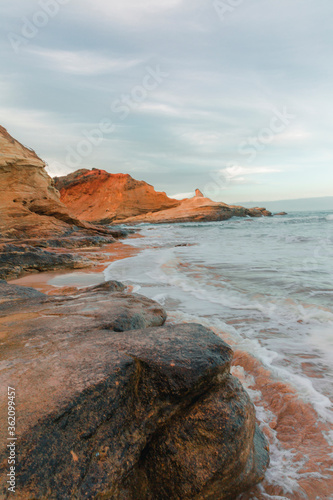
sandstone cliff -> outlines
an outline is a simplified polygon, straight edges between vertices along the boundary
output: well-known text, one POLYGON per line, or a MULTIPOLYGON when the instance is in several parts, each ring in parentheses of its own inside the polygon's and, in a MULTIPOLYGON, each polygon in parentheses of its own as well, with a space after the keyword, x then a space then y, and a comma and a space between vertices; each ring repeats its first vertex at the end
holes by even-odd
POLYGON ((82 169, 68 175, 54 179, 55 185, 61 194, 61 200, 71 211, 84 220, 106 223, 123 223, 134 224, 143 222, 156 223, 190 222, 199 221, 219 221, 228 219, 234 216, 249 216, 258 217, 272 215, 263 208, 247 209, 243 207, 229 206, 222 202, 215 202, 204 196, 198 188, 193 198, 178 200, 170 198, 164 193, 156 192, 152 186, 142 181, 137 181, 127 174, 110 174, 103 170, 94 169, 90 170, 82 169))
POLYGON ((94 169, 90 170, 82 169, 66 176, 54 179, 55 185, 60 192, 62 201, 76 216, 88 221, 99 221, 104 219, 108 221, 121 220, 129 217, 162 210, 180 205, 180 201, 169 198, 162 192, 156 192, 152 186, 143 181, 137 181, 127 174, 111 174, 103 170, 94 169))
POLYGON ((74 227, 90 230, 96 229, 78 219, 75 215, 71 214, 67 207, 60 201, 60 196, 51 177, 46 173, 44 161, 40 159, 34 151, 24 146, 12 137, 5 128, 0 126, 0 183, 1 187, 0 206, 0 238, 14 238, 50 236, 65 234, 74 227))

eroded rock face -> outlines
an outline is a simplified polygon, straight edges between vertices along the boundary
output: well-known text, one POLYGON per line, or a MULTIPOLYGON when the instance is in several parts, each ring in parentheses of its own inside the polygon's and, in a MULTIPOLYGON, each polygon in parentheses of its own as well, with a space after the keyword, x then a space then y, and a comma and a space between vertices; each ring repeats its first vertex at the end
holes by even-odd
POLYGON ((106 231, 101 228, 96 228, 78 219, 75 215, 71 214, 67 207, 60 200, 60 195, 51 178, 45 170, 45 164, 34 151, 24 146, 12 137, 4 128, 0 126, 0 183, 1 187, 0 206, 0 238, 20 239, 29 237, 34 238, 46 237, 66 234, 74 228, 80 228, 89 232, 106 231))
MULTIPOLYGON (((8 386, 16 388, 18 425, 16 444, 20 459, 16 469, 17 475, 16 498, 23 499, 43 498, 65 500, 75 498, 108 498, 118 500, 167 500, 171 499, 223 500, 235 498, 237 494, 260 481, 268 464, 268 453, 265 439, 256 426, 253 405, 239 383, 229 372, 232 355, 231 348, 209 330, 196 324, 162 326, 166 316, 162 307, 147 298, 125 292, 122 283, 111 282, 79 291, 71 297, 49 297, 30 289, 9 285, 2 281, 0 287, 1 370, 0 375, 0 418, 4 423, 7 414, 6 393, 8 386)), ((0 426, 0 489, 2 498, 7 498, 6 426, 0 426)))
POLYGON ((69 175, 55 179, 55 184, 61 195, 61 200, 79 217, 85 220, 106 223, 124 223, 133 224, 145 222, 150 223, 166 223, 208 221, 219 221, 226 220, 234 216, 249 216, 260 217, 264 215, 271 215, 267 210, 259 208, 253 209, 247 209, 243 207, 229 206, 222 202, 215 202, 205 197, 201 191, 196 189, 194 198, 178 200, 167 197, 165 193, 157 193, 153 187, 142 181, 137 181, 127 174, 110 174, 105 171, 96 169, 89 170, 81 169, 69 175))
POLYGON ((60 192, 62 202, 71 209, 74 214, 84 220, 111 222, 115 220, 119 221, 129 217, 174 207, 181 203, 177 200, 169 198, 162 192, 156 192, 152 186, 143 181, 137 181, 127 174, 111 174, 103 170, 94 169, 90 170, 80 169, 72 174, 54 179, 56 187, 60 192))

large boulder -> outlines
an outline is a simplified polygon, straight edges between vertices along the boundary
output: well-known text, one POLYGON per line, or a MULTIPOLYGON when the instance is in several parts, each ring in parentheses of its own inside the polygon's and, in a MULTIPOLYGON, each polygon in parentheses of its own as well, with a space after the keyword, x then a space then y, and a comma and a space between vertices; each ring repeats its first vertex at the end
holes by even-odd
MULTIPOLYGON (((241 385, 229 372, 232 355, 232 349, 212 332, 197 324, 162 326, 166 316, 164 310, 152 300, 125 292, 123 284, 111 282, 79 291, 71 297, 55 296, 51 298, 31 289, 8 285, 3 280, 0 284, 0 327, 1 331, 0 412, 1 422, 7 422, 7 386, 15 388, 17 425, 15 446, 19 460, 15 463, 16 485, 16 499, 86 499, 100 498, 120 500, 205 500, 223 500, 235 498, 238 494, 262 480, 268 461, 267 443, 256 424, 253 406, 241 385)), ((12 495, 7 489, 8 470, 7 425, 0 427, 0 496, 4 499, 12 495)))

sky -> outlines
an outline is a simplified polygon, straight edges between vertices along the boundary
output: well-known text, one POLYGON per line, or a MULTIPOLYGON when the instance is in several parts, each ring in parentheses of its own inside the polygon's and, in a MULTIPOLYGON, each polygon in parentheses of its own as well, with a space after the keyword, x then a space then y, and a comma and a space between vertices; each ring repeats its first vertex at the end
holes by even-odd
POLYGON ((269 200, 328 196, 333 195, 333 104, 332 100, 333 78, 333 4, 331 0, 88 0, 0 0, 0 46, 2 63, 0 67, 0 123, 17 139, 37 152, 47 162, 50 175, 65 175, 80 168, 100 168, 112 173, 124 172, 153 185, 158 190, 179 198, 190 196, 199 187, 206 196, 229 203, 250 200, 269 200))

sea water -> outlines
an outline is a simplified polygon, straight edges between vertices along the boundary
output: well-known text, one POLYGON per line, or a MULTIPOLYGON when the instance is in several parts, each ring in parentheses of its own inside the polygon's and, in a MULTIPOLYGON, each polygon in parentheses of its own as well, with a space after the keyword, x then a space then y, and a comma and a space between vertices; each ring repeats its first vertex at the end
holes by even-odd
POLYGON ((227 221, 139 226, 141 237, 125 240, 125 244, 134 246, 141 250, 136 256, 111 263, 105 272, 105 278, 119 280, 131 286, 134 291, 156 300, 167 309, 169 323, 182 322, 197 322, 211 328, 234 348, 235 354, 232 373, 242 381, 256 407, 258 420, 270 443, 271 451, 271 464, 263 484, 241 498, 293 499, 302 498, 323 500, 333 498, 332 426, 333 422, 332 400, 333 394, 333 212, 300 212, 284 216, 253 218, 233 218, 227 221))

